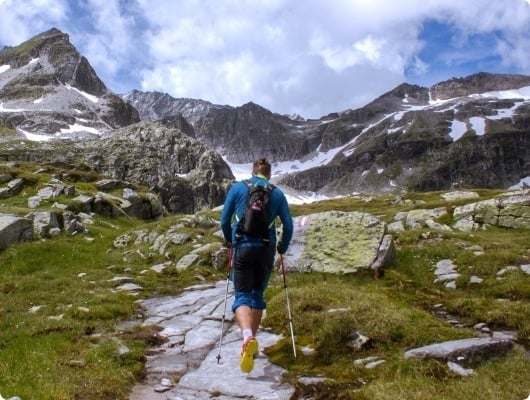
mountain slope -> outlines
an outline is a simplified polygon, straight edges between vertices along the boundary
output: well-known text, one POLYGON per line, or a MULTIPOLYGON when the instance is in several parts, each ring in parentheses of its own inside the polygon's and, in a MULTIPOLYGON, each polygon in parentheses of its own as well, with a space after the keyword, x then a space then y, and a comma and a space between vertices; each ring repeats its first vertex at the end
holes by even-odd
MULTIPOLYGON (((298 191, 316 192, 327 196, 344 195, 358 191, 371 193, 404 189, 419 190, 435 190, 462 187, 506 188, 530 175, 528 147, 529 92, 530 80, 528 76, 480 73, 470 76, 441 82, 428 88, 407 84, 402 84, 361 108, 328 115, 318 120, 294 120, 286 116, 273 113, 251 102, 240 107, 217 106, 197 107, 197 100, 176 99, 166 94, 157 93, 157 115, 171 115, 178 108, 193 126, 196 137, 222 154, 234 170, 249 170, 248 164, 260 156, 266 156, 274 163, 276 178, 280 183, 298 191)), ((149 115, 148 106, 154 95, 135 91, 135 106, 143 108, 143 115, 149 115)))
MULTIPOLYGON (((357 124, 361 129, 360 133, 351 141, 334 150, 337 155, 326 165, 284 177, 280 182, 298 189, 344 194, 354 191, 373 192, 394 191, 398 188, 417 190, 437 190, 461 187, 507 188, 530 174, 530 77, 479 74, 482 78, 488 76, 494 81, 501 78, 502 82, 501 88, 510 87, 510 90, 474 93, 475 87, 458 86, 457 95, 452 97, 450 90, 444 89, 444 99, 434 98, 431 90, 408 85, 403 85, 382 96, 362 109, 352 111, 341 116, 342 124, 357 124)), ((436 87, 451 86, 443 83, 436 87)), ((476 77, 472 76, 467 80, 474 81, 476 77)))

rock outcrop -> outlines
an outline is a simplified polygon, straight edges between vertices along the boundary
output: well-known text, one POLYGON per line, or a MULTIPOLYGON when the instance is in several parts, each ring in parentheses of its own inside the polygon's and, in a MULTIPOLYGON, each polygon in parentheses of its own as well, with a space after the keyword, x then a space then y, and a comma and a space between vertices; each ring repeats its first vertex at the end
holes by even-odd
POLYGON ((462 206, 456 207, 453 213, 454 217, 461 220, 466 220, 478 226, 490 225, 494 225, 507 228, 515 228, 530 229, 530 193, 526 192, 521 194, 513 194, 488 200, 467 204, 462 206))
MULTIPOLYGON (((222 204, 228 188, 234 179, 230 169, 219 154, 211 150, 199 141, 188 136, 182 132, 168 127, 161 122, 143 122, 115 130, 110 134, 96 138, 73 141, 52 141, 29 147, 24 142, 11 144, 4 149, 3 157, 9 161, 30 161, 40 165, 81 165, 114 180, 126 182, 130 185, 146 186, 159 197, 162 204, 169 212, 192 214, 202 209, 215 207, 222 204)), ((142 198, 137 198, 135 204, 141 208, 142 198)))

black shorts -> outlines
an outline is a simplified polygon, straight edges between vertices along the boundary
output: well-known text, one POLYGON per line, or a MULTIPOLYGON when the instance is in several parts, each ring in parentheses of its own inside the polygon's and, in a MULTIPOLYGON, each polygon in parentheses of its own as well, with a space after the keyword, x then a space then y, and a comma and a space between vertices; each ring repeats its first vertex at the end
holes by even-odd
POLYGON ((235 291, 240 292, 263 291, 266 287, 271 274, 274 262, 275 250, 275 246, 244 246, 236 249, 233 267, 233 273, 232 277, 235 291))

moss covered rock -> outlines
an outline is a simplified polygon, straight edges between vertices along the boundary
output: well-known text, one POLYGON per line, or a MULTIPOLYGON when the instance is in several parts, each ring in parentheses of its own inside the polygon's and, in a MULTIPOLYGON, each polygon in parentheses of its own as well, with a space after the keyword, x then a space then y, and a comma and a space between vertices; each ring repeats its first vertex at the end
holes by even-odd
POLYGON ((378 218, 370 214, 362 212, 351 212, 330 211, 295 218, 295 233, 290 247, 285 256, 285 264, 288 269, 300 271, 317 271, 337 273, 352 273, 362 269, 366 270, 371 268, 379 253, 381 244, 385 235, 385 223, 378 218))

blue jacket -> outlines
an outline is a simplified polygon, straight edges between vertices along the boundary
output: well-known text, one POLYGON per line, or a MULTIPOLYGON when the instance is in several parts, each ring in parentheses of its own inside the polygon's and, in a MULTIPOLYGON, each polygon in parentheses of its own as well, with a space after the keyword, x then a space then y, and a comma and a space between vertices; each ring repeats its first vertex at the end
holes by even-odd
MULTIPOLYGON (((237 227, 237 222, 243 214, 246 204, 249 187, 243 182, 237 182, 231 186, 226 197, 223 210, 220 221, 223 234, 226 241, 235 245, 252 246, 264 246, 262 238, 251 238, 244 236, 236 243, 235 234, 237 227)), ((272 192, 270 197, 268 214, 271 222, 279 216, 283 226, 282 236, 280 239, 279 245, 283 250, 287 250, 293 234, 293 222, 285 195, 277 186, 272 192)), ((268 185, 268 181, 261 176, 254 176, 249 180, 257 186, 264 186, 268 185)), ((276 230, 274 225, 269 229, 270 239, 270 246, 277 243, 276 230)))

